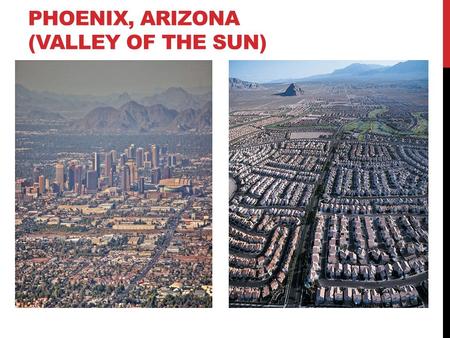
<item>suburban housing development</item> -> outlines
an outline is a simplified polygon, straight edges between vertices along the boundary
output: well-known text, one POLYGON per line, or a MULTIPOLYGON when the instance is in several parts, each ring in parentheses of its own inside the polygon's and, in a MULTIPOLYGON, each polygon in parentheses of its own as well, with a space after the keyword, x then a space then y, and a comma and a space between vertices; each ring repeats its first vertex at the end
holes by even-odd
POLYGON ((428 104, 427 61, 406 61, 388 67, 360 64, 353 64, 326 75, 303 79, 290 83, 257 83, 230 78, 230 145, 229 164, 230 186, 229 211, 229 306, 240 307, 276 306, 299 307, 427 307, 428 293, 428 104))

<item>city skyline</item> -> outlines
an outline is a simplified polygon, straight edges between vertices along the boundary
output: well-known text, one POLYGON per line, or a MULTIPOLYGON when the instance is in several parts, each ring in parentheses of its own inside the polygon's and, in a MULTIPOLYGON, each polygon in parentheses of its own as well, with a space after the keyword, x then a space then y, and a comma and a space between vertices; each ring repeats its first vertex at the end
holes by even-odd
MULTIPOLYGON (((128 192, 132 187, 141 193, 145 193, 144 179, 148 179, 148 183, 158 185, 160 181, 172 178, 172 171, 177 165, 177 157, 182 154, 169 153, 166 145, 161 146, 156 144, 147 145, 145 149, 132 144, 119 154, 116 149, 107 150, 92 153, 89 159, 68 159, 64 161, 58 160, 54 166, 54 175, 43 176, 43 166, 33 166, 33 189, 40 188, 34 192, 39 195, 51 190, 54 193, 61 193, 65 191, 72 191, 78 194, 94 194, 102 188, 118 186, 124 192, 128 192), (41 188, 44 184, 45 189, 41 188)), ((182 163, 187 163, 184 158, 182 163)))

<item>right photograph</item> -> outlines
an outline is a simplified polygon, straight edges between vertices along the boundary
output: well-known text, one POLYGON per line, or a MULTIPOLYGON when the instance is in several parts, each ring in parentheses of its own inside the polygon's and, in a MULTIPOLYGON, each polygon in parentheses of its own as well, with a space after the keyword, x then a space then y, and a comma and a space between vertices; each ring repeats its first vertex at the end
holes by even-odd
POLYGON ((428 60, 359 61, 247 61, 229 61, 229 307, 384 307, 393 308, 428 307, 428 60))

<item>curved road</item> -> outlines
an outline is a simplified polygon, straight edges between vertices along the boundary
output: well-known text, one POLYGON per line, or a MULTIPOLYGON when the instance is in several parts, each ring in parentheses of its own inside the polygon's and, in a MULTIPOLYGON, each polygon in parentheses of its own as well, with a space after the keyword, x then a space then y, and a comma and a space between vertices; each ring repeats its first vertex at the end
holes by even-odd
POLYGON ((237 189, 237 184, 233 177, 229 176, 229 199, 230 201, 233 197, 237 189))

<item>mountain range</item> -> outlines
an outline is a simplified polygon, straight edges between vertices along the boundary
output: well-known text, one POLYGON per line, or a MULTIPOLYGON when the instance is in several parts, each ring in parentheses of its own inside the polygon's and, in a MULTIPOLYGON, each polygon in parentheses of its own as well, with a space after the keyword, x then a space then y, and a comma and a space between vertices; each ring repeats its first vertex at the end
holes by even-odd
POLYGON ((151 105, 160 104, 166 106, 167 108, 179 110, 188 109, 200 109, 204 106, 206 102, 211 101, 211 93, 195 95, 188 92, 182 88, 178 87, 172 87, 160 93, 155 94, 151 96, 146 96, 139 100, 142 104, 147 105, 151 105))
POLYGON ((16 88, 16 116, 30 120, 39 120, 58 121, 67 120, 67 127, 71 130, 83 132, 147 132, 152 130, 167 131, 177 131, 210 130, 212 125, 212 110, 211 93, 199 94, 192 94, 181 88, 170 88, 160 93, 142 97, 134 101, 129 93, 115 94, 108 96, 90 96, 70 95, 33 91, 17 83, 16 88))
POLYGON ((346 67, 341 69, 337 69, 331 73, 318 75, 297 79, 297 81, 305 81, 309 80, 313 81, 320 80, 325 80, 329 81, 338 80, 352 80, 375 81, 399 81, 422 80, 426 80, 428 77, 428 61, 420 60, 415 60, 413 61, 407 61, 398 63, 391 66, 385 66, 374 64, 353 63, 346 67))
POLYGON ((191 108, 180 110, 171 109, 161 104, 146 106, 134 101, 130 101, 118 108, 108 106, 98 107, 94 109, 81 119, 73 122, 70 127, 75 130, 86 131, 95 131, 102 132, 106 131, 117 132, 126 132, 130 131, 137 132, 146 132, 154 130, 177 131, 201 130, 210 129, 212 124, 211 101, 207 102, 200 108, 195 109, 191 108))
POLYGON ((32 112, 57 113, 66 117, 75 118, 80 117, 96 107, 103 105, 113 105, 118 106, 132 99, 127 93, 115 94, 108 96, 80 95, 72 95, 56 93, 45 91, 39 91, 31 90, 20 84, 16 84, 15 89, 15 99, 16 115, 27 114, 32 112))
MULTIPOLYGON (((328 81, 357 80, 364 81, 403 81, 424 80, 428 80, 428 61, 422 60, 414 60, 397 63, 391 66, 386 66, 375 64, 354 63, 340 69, 337 69, 330 73, 310 76, 301 78, 291 78, 287 79, 270 81, 269 84, 275 84, 311 81, 328 81)), ((262 84, 242 80, 234 78, 229 78, 229 89, 245 89, 264 88, 262 84)))

